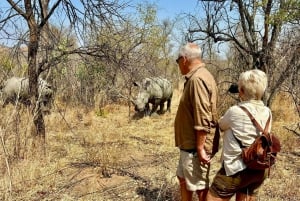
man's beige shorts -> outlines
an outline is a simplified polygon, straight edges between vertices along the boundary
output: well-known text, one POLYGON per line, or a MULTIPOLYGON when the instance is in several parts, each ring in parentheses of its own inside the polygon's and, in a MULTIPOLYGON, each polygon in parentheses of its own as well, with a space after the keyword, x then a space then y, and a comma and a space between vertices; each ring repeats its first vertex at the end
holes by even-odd
POLYGON ((180 156, 176 174, 179 177, 185 179, 186 183, 186 186, 187 190, 192 191, 207 189, 209 188, 209 173, 210 165, 208 164, 200 164, 197 154, 190 153, 180 150, 180 156))

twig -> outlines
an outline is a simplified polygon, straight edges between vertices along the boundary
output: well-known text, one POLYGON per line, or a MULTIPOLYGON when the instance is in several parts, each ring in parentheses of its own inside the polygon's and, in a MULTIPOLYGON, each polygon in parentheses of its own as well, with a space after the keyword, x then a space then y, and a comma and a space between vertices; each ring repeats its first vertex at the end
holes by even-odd
POLYGON ((8 160, 8 155, 7 151, 5 147, 4 137, 3 136, 3 132, 1 128, 0 127, 1 143, 3 149, 5 161, 8 174, 9 178, 9 192, 11 196, 12 188, 12 180, 11 176, 10 167, 8 160))
POLYGON ((300 133, 296 131, 299 127, 300 129, 300 123, 298 123, 298 126, 294 129, 289 128, 286 126, 282 126, 289 131, 290 131, 297 135, 298 136, 300 136, 300 133))
POLYGON ((71 126, 67 120, 65 118, 60 109, 57 104, 55 104, 57 108, 59 108, 58 111, 59 115, 60 114, 62 118, 63 119, 70 130, 72 134, 76 134, 73 130, 71 126))

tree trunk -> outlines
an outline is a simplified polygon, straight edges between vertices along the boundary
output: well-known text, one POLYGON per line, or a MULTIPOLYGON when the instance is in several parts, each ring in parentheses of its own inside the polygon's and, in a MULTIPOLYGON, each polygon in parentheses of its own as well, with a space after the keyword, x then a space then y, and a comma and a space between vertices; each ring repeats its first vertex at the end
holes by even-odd
POLYGON ((38 100, 39 96, 38 91, 38 83, 39 71, 37 65, 37 56, 39 44, 39 38, 40 36, 38 26, 35 22, 34 24, 34 19, 30 20, 29 19, 30 41, 29 39, 28 52, 28 66, 29 88, 29 94, 31 94, 31 103, 32 110, 31 110, 33 118, 33 125, 32 134, 33 136, 38 138, 39 139, 34 138, 36 144, 43 149, 44 154, 45 152, 45 126, 42 111, 41 113, 40 105, 38 100))

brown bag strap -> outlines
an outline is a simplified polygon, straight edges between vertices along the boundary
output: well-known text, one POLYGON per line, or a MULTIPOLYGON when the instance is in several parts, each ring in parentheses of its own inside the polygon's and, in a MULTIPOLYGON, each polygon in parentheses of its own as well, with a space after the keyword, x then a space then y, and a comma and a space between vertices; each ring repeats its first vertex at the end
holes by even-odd
POLYGON ((212 155, 212 157, 218 152, 219 148, 220 132, 219 124, 217 122, 216 127, 215 134, 213 140, 212 155))
POLYGON ((243 106, 238 106, 244 111, 245 111, 250 118, 252 122, 264 135, 268 134, 270 121, 271 115, 269 115, 269 117, 266 123, 266 125, 264 129, 261 126, 256 120, 250 112, 243 106))

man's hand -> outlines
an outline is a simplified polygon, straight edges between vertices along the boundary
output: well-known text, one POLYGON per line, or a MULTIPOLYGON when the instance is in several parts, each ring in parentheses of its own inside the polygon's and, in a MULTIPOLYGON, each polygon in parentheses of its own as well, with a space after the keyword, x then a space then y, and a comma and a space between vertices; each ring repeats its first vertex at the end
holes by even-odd
POLYGON ((205 150, 203 149, 197 151, 199 161, 205 164, 209 164, 211 160, 210 156, 208 155, 207 154, 205 150))
POLYGON ((203 131, 197 131, 196 137, 197 143, 196 141, 197 145, 197 154, 200 162, 205 164, 209 164, 211 160, 210 156, 208 155, 207 154, 204 148, 205 140, 206 142, 206 137, 207 133, 203 131))

